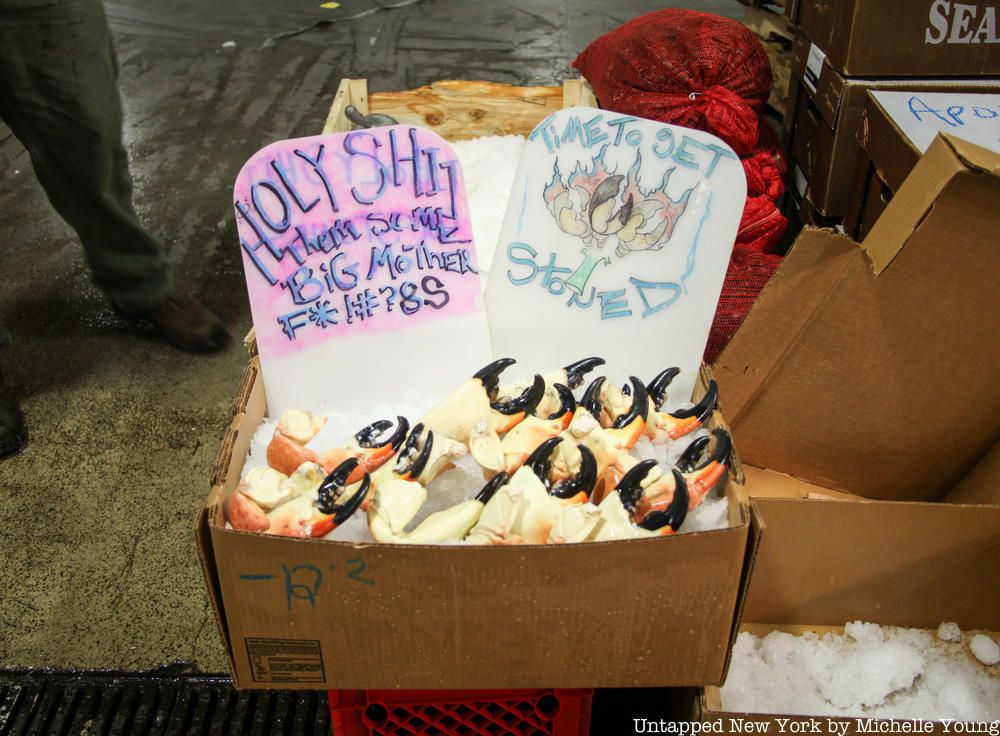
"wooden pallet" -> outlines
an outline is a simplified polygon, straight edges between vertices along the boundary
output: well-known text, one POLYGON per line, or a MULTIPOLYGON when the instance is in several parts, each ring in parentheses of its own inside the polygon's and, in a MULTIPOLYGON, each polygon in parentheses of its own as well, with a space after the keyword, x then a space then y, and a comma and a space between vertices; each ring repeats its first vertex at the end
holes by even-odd
POLYGON ((368 93, 366 79, 343 79, 338 89, 322 133, 350 130, 352 126, 344 114, 345 107, 351 104, 364 114, 377 113, 390 115, 402 124, 414 124, 430 128, 447 140, 458 140, 490 135, 527 135, 546 116, 562 108, 578 105, 596 107, 597 102, 589 85, 582 79, 566 80, 561 87, 523 87, 480 81, 448 80, 402 92, 368 93))

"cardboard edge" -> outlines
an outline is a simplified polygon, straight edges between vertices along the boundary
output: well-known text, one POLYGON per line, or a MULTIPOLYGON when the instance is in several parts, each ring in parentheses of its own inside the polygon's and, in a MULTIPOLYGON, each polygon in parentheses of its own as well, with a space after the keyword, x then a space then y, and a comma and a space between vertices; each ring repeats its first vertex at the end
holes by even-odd
POLYGON ((231 639, 226 621, 221 587, 208 520, 209 514, 213 507, 207 505, 199 509, 195 522, 196 545, 204 579, 207 587, 207 591, 214 618, 226 652, 227 663, 230 673, 235 673, 236 669, 231 639))
POLYGON ((962 142, 962 146, 956 146, 956 139, 939 134, 915 166, 887 206, 885 211, 862 242, 861 246, 869 257, 873 271, 877 277, 889 267, 913 234, 920 229, 941 193, 957 173, 968 166, 959 152, 960 148, 977 158, 984 149, 962 142))
POLYGON ((766 522, 756 505, 751 497, 748 501, 750 527, 744 557, 744 562, 740 580, 739 594, 737 600, 734 619, 721 675, 717 685, 724 683, 727 676, 732 657, 733 648, 741 627, 745 605, 748 598, 751 581, 757 557, 766 528, 766 522))

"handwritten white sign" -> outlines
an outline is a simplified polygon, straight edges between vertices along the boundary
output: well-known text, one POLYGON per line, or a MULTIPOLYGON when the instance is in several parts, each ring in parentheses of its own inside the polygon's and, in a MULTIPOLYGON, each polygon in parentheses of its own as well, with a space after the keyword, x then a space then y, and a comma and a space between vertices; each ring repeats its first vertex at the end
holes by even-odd
POLYGON ((671 388, 671 397, 686 398, 693 388, 745 203, 746 185, 743 168, 736 154, 721 140, 707 133, 601 110, 583 107, 564 109, 548 117, 531 134, 522 155, 488 281, 486 303, 494 351, 542 371, 591 354, 605 357, 610 375, 651 376, 669 365, 683 369, 671 388))

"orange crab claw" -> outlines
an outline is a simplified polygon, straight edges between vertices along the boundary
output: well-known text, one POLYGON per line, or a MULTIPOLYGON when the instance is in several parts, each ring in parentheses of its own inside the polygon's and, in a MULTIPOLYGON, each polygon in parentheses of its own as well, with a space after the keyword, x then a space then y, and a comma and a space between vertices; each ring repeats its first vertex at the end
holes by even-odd
POLYGON ((234 529, 253 532, 264 532, 268 530, 270 525, 267 515, 259 506, 239 490, 231 495, 227 509, 227 517, 234 529))
POLYGON ((281 433, 276 431, 267 448, 266 456, 268 465, 272 468, 288 476, 292 475, 299 466, 306 462, 317 462, 318 456, 314 451, 297 443, 281 433))

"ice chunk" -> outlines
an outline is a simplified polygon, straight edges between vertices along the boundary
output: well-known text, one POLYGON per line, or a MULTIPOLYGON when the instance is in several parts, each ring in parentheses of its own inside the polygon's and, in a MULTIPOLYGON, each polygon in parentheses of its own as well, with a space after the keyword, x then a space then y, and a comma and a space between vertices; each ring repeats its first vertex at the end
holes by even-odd
POLYGON ((974 656, 983 664, 992 666, 1000 662, 1000 646, 991 638, 983 634, 976 634, 970 642, 970 648, 974 656))
POLYGON ((958 642, 962 641, 962 633, 960 628, 956 622, 942 622, 937 629, 937 635, 940 640, 947 642, 958 642))

